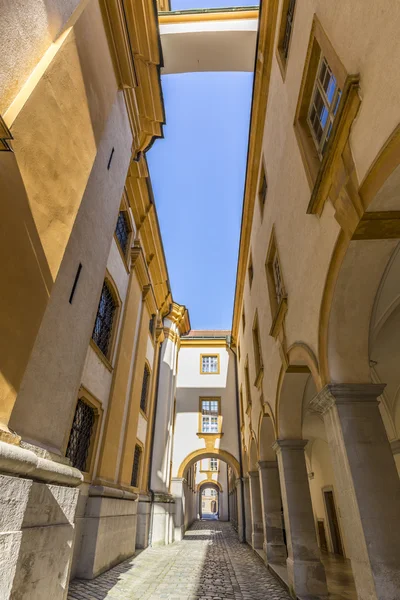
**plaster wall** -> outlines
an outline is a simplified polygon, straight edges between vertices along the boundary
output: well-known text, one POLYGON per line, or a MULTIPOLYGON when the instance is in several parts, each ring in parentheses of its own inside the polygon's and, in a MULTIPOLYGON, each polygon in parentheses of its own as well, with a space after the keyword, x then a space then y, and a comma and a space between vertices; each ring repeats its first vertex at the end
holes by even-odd
POLYGON ((11 0, 6 0, 1 4, 0 15, 0 54, 2 58, 0 70, 0 88, 2 92, 0 99, 0 114, 3 114, 21 88, 44 53, 60 34, 78 7, 87 3, 79 0, 35 0, 27 2, 15 2, 11 0))
MULTIPOLYGON (((97 0, 92 0, 73 27, 67 31, 43 75, 29 84, 25 94, 18 94, 11 121, 6 119, 14 138, 14 153, 2 152, 0 160, 1 185, 4 195, 1 240, 3 252, 7 259, 2 266, 2 277, 9 282, 0 298, 1 330, 0 353, 2 357, 1 403, 0 418, 7 423, 62 260, 85 192, 101 198, 107 193, 120 195, 119 180, 125 167, 114 165, 121 160, 130 144, 126 115, 121 98, 117 97, 117 86, 97 0), (104 173, 113 143, 118 146, 112 173, 104 173), (92 169, 98 151, 97 171, 92 169), (96 184, 101 192, 93 192, 96 184)), ((76 246, 73 261, 69 250, 68 274, 63 293, 68 299, 83 250, 94 235, 101 215, 99 211, 84 233, 81 227, 75 237, 76 246)), ((10 27, 10 21, 1 19, 1 25, 7 24, 8 34, 1 38, 2 44, 18 31, 21 35, 28 26, 32 36, 36 36, 35 19, 30 16, 43 3, 35 2, 24 6, 7 3, 0 8, 24 20, 20 27, 10 27)), ((71 2, 45 2, 55 19, 58 5, 60 15, 76 5, 71 2)), ((88 274, 86 270, 95 257, 95 245, 89 246, 80 281, 88 274)), ((21 49, 22 43, 12 47, 11 56, 21 49)), ((6 63, 10 52, 5 52, 6 63)))
POLYGON ((24 437, 59 453, 63 453, 73 414, 83 366, 94 322, 116 221, 130 155, 131 138, 123 96, 118 93, 105 129, 85 192, 52 294, 41 325, 11 418, 12 427, 24 437), (82 271, 72 304, 68 301, 78 264, 82 262, 82 271), (106 168, 112 146, 115 150, 112 170, 106 168), (64 428, 59 427, 60 421, 66 424, 64 428))
MULTIPOLYGON (((244 292, 244 308, 246 315, 246 331, 240 325, 239 340, 241 355, 239 370, 239 380, 245 397, 244 374, 245 358, 249 355, 251 389, 253 404, 251 420, 246 416, 246 442, 248 446, 250 427, 255 430, 262 409, 257 401, 262 391, 265 402, 269 403, 274 414, 279 373, 282 365, 277 342, 269 335, 272 319, 269 303, 265 264, 272 228, 274 226, 283 279, 288 297, 288 310, 285 320, 286 347, 299 342, 306 344, 318 356, 318 337, 321 301, 330 262, 340 229, 334 215, 334 208, 328 199, 321 217, 306 214, 311 192, 293 125, 313 17, 316 13, 338 56, 350 74, 359 73, 362 100, 359 113, 351 129, 350 143, 359 181, 363 180, 377 153, 400 120, 400 110, 395 99, 400 91, 400 81, 391 73, 400 58, 395 32, 400 21, 400 7, 387 0, 378 5, 372 0, 359 4, 346 1, 339 6, 325 0, 309 0, 297 3, 286 73, 283 79, 277 60, 275 43, 262 151, 268 183, 267 197, 263 215, 257 197, 255 202, 250 245, 253 263, 254 277, 251 290, 246 276, 244 292), (258 313, 264 366, 268 364, 268 378, 264 377, 262 390, 257 390, 253 384, 255 378, 252 327, 256 308, 258 313), (386 33, 377 37, 377 31, 386 33), (388 64, 388 70, 381 67, 388 64)), ((278 26, 282 7, 282 0, 279 4, 278 26)))

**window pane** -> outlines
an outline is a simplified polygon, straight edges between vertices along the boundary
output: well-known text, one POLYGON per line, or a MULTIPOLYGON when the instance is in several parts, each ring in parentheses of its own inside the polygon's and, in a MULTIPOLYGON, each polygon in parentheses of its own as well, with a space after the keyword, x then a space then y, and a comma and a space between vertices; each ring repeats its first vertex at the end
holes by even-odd
POLYGON ((116 304, 109 288, 106 282, 104 281, 96 318, 92 335, 93 340, 105 356, 108 356, 110 345, 113 322, 116 308, 116 304))
POLYGON ((115 233, 118 240, 120 247, 125 255, 127 248, 127 244, 129 236, 129 232, 130 232, 128 224, 128 219, 125 211, 120 211, 117 222, 116 227, 115 233))
POLYGON ((77 405, 70 434, 68 445, 66 452, 66 457, 70 459, 72 466, 84 472, 88 469, 87 461, 93 430, 95 419, 95 413, 93 408, 79 398, 77 405))

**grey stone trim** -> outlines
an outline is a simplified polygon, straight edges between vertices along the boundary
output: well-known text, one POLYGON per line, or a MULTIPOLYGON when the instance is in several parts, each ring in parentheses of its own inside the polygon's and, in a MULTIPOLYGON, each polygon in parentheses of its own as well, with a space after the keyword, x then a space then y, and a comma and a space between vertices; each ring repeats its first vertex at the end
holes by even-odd
POLYGON ((297 439, 292 440, 284 439, 278 439, 273 445, 273 450, 274 448, 275 452, 279 452, 282 448, 288 448, 296 450, 303 450, 306 445, 307 445, 308 441, 309 440, 297 439))
POLYGON ((324 415, 334 404, 346 404, 352 402, 362 403, 371 402, 378 402, 377 398, 383 393, 386 384, 375 384, 371 383, 359 384, 349 384, 327 384, 311 401, 307 408, 312 412, 324 415))
POLYGON ((121 499, 125 500, 136 501, 138 498, 138 494, 117 488, 113 488, 106 486, 92 485, 89 487, 89 491, 88 495, 92 497, 104 497, 121 499))
POLYGON ((259 471, 257 470, 253 470, 255 471, 249 471, 249 477, 252 478, 259 478, 259 471))
POLYGON ((278 468, 278 464, 276 460, 274 461, 258 461, 258 468, 259 470, 271 468, 278 468))
POLYGON ((390 443, 393 455, 400 454, 400 439, 396 439, 398 440, 395 440, 390 443))
POLYGON ((80 471, 70 466, 37 456, 33 451, 3 442, 0 442, 0 472, 3 473, 13 474, 47 482, 75 487, 81 484, 83 480, 83 476, 80 471))

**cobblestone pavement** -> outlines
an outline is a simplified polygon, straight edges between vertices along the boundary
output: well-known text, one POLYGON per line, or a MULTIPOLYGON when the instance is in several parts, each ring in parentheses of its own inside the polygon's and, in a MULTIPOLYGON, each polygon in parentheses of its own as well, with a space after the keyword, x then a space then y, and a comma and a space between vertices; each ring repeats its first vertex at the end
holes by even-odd
POLYGON ((259 557, 245 544, 238 543, 237 535, 230 523, 210 521, 197 521, 186 533, 183 541, 167 546, 148 548, 135 557, 124 562, 92 581, 73 581, 70 586, 68 600, 197 600, 290 600, 289 596, 266 568, 259 557))

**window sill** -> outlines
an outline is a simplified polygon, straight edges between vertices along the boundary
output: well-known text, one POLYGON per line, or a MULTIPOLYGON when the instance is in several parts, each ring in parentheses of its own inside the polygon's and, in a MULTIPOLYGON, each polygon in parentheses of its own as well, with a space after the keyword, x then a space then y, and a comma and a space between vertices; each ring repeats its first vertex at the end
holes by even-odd
POLYGON ((273 320, 269 334, 276 339, 282 326, 285 315, 288 309, 287 297, 286 296, 282 298, 275 316, 273 320))
POLYGON ((139 411, 142 417, 147 421, 148 421, 148 416, 140 407, 139 411))
POLYGON ((90 346, 94 351, 107 369, 108 371, 113 372, 113 367, 109 360, 108 359, 93 340, 91 337, 90 342, 90 346))
POLYGON ((196 434, 198 438, 203 439, 209 439, 214 438, 219 439, 224 435, 223 432, 213 433, 209 433, 199 432, 196 434))
POLYGON ((360 106, 361 100, 359 94, 359 75, 353 75, 346 78, 339 110, 325 154, 317 169, 315 158, 307 147, 308 143, 303 140, 306 136, 305 131, 298 131, 309 126, 305 124, 296 123, 296 131, 307 173, 312 186, 311 197, 307 209, 307 214, 321 215, 326 200, 335 181, 335 176, 340 165, 342 155, 349 137, 351 128, 360 106))

